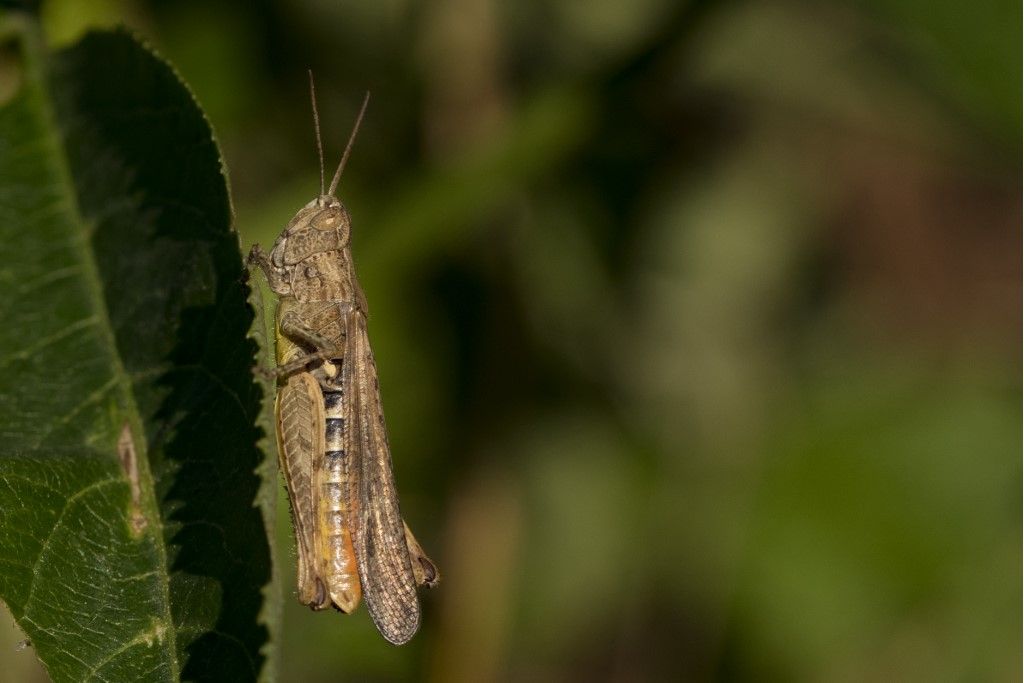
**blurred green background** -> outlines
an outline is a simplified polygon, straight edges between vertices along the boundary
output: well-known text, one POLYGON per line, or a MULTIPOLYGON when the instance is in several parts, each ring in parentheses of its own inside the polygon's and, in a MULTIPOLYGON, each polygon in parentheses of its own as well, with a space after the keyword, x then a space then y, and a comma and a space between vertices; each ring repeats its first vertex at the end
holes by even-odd
MULTIPOLYGON (((174 62, 209 115, 226 157, 242 244, 270 244, 294 212, 317 193, 318 175, 305 69, 315 72, 329 167, 336 164, 365 89, 373 91, 370 108, 339 191, 354 217, 354 257, 367 297, 404 514, 444 573, 441 587, 425 596, 425 627, 409 647, 387 646, 366 617, 311 613, 294 601, 293 541, 283 501, 277 541, 286 598, 281 680, 563 681, 567 680, 998 681, 1021 679, 1021 4, 1007 1, 674 2, 441 0, 432 2, 54 0, 43 5, 44 28, 57 47, 92 27, 127 22, 174 62)), ((30 650, 13 656, 14 680, 32 680, 30 650)), ((0 648, 11 653, 19 633, 5 624, 0 648)))

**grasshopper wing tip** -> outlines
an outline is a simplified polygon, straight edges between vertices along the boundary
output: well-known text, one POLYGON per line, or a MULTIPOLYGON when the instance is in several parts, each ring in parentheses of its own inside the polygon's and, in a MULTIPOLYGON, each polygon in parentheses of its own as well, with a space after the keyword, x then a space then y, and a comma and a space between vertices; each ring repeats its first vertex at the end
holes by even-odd
POLYGON ((413 614, 407 615, 404 619, 394 620, 374 619, 374 623, 385 640, 394 645, 399 646, 408 643, 418 631, 420 623, 420 615, 418 610, 413 614))

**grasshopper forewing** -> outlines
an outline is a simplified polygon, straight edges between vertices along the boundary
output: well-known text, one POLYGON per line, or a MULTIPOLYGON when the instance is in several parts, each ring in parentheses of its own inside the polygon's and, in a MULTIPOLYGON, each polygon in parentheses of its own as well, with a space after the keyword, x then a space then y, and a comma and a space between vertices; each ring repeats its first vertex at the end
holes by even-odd
POLYGON ((277 239, 269 256, 254 244, 248 261, 262 269, 278 299, 276 338, 278 392, 276 409, 279 452, 292 511, 298 553, 298 600, 318 611, 332 605, 350 614, 364 597, 373 621, 385 639, 397 645, 409 641, 421 621, 416 586, 434 586, 440 578, 437 568, 424 552, 401 517, 378 385, 377 370, 367 334, 365 298, 356 278, 351 258, 349 212, 334 194, 368 101, 364 102, 341 161, 328 190, 324 192, 323 157, 313 82, 309 77, 321 171, 320 195, 300 210, 277 239))

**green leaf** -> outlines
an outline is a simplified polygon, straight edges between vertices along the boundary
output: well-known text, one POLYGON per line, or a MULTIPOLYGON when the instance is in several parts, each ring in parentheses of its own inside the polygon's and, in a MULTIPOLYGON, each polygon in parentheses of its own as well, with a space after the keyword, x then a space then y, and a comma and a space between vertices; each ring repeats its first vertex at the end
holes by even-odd
POLYGON ((63 52, 48 54, 31 25, 12 15, 0 16, 0 57, 17 86, 0 107, 0 282, 0 413, 0 594, 55 681, 110 680, 251 680, 272 678, 270 639, 278 610, 267 531, 274 499, 274 463, 265 463, 257 444, 267 423, 262 388, 251 378, 256 344, 248 336, 253 319, 218 149, 202 112, 170 66, 124 31, 93 33, 63 52))

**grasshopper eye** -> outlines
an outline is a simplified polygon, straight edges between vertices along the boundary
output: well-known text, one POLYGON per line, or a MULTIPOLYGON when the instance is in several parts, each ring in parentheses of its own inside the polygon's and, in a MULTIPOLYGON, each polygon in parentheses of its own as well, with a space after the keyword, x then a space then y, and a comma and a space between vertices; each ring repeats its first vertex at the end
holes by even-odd
POLYGON ((311 226, 315 229, 322 231, 329 231, 340 230, 347 231, 349 221, 347 212, 340 206, 330 206, 319 212, 311 221, 311 226))

